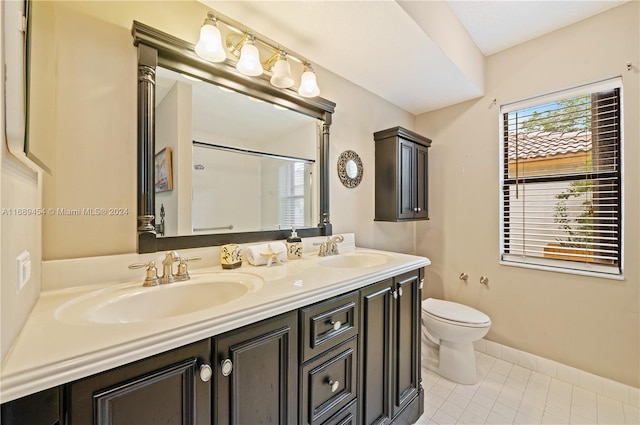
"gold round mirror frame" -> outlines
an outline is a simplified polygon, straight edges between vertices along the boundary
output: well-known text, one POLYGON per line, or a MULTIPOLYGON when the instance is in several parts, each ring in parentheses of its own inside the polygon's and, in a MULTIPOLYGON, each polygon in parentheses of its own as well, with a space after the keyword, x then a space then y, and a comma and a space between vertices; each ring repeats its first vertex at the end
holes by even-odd
POLYGON ((355 188, 360 184, 363 174, 363 167, 362 162, 357 153, 351 150, 348 150, 341 153, 338 159, 337 168, 339 178, 343 185, 348 188, 355 188))

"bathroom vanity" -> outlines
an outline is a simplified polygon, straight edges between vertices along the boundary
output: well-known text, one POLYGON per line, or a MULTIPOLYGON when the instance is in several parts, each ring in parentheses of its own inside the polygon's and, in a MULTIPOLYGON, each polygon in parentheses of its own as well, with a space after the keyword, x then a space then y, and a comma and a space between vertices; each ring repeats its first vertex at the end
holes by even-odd
MULTIPOLYGON (((222 284, 221 275, 244 281, 249 289, 231 301, 189 313, 146 320, 144 314, 145 304, 137 300, 139 316, 125 316, 129 322, 120 323, 101 315, 86 302, 117 305, 117 290, 143 297, 159 287, 143 288, 140 282, 117 285, 93 285, 43 293, 2 370, 2 419, 8 423, 63 424, 155 423, 158 417, 169 423, 227 424, 264 423, 336 424, 411 423, 424 411, 420 371, 420 307, 424 267, 431 263, 423 257, 354 248, 336 256, 321 258, 314 254, 270 268, 245 266, 230 272, 218 267, 193 271, 191 280, 162 286, 189 285, 203 289, 222 284)), ((177 290, 173 299, 181 299, 177 290)))

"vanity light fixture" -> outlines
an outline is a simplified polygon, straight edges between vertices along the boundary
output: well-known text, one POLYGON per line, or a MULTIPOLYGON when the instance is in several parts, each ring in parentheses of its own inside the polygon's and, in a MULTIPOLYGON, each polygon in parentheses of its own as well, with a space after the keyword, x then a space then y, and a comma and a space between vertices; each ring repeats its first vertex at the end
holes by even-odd
POLYGON ((262 74, 264 70, 260 61, 259 52, 255 44, 254 37, 247 34, 240 50, 240 58, 235 68, 241 73, 248 76, 258 76, 262 74))
POLYGON ((298 90, 298 94, 304 97, 314 97, 319 95, 320 90, 317 84, 316 76, 310 64, 306 63, 304 66, 304 71, 301 77, 301 82, 298 90))
POLYGON ((270 42, 256 37, 245 30, 241 29, 217 16, 210 10, 200 30, 200 38, 195 48, 196 54, 206 60, 213 62, 224 62, 227 58, 227 51, 237 58, 236 68, 241 74, 249 76, 259 76, 265 72, 271 75, 270 82, 275 88, 288 89, 293 87, 295 82, 291 72, 290 59, 302 65, 303 69, 300 85, 297 90, 298 95, 305 97, 313 97, 318 96, 320 92, 317 82, 315 73, 309 62, 284 51, 270 42), (257 44, 262 48, 266 48, 271 54, 270 58, 263 64, 260 60, 260 53, 257 44), (228 29, 226 37, 226 51, 223 46, 221 30, 217 27, 221 23, 228 29), (230 41, 234 38, 234 42, 230 41))
POLYGON ((274 86, 280 88, 289 88, 293 86, 294 82, 291 72, 290 66, 287 60, 287 54, 281 51, 276 54, 277 58, 272 68, 273 73, 270 82, 274 86))
POLYGON ((212 62, 222 62, 226 60, 226 53, 222 44, 222 36, 217 26, 216 18, 212 12, 209 12, 200 30, 200 37, 195 47, 196 53, 201 57, 212 62))

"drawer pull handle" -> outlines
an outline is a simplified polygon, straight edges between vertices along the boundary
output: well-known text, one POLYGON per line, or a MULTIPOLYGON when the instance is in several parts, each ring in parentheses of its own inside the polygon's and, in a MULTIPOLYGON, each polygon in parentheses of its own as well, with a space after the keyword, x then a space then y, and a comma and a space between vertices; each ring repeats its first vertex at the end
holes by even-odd
POLYGON ((333 326, 333 330, 337 331, 338 330, 341 328, 342 323, 339 321, 332 321, 329 323, 333 326))
POLYGON ((226 377, 230 375, 233 369, 233 365, 231 360, 229 359, 225 359, 221 364, 221 371, 222 375, 226 377))
POLYGON ((340 385, 340 382, 336 380, 336 381, 329 380, 328 383, 329 384, 331 388, 331 392, 336 392, 338 389, 340 385))
POLYGON ((212 367, 207 364, 202 364, 200 367, 200 377, 203 382, 208 382, 211 378, 213 374, 212 367))

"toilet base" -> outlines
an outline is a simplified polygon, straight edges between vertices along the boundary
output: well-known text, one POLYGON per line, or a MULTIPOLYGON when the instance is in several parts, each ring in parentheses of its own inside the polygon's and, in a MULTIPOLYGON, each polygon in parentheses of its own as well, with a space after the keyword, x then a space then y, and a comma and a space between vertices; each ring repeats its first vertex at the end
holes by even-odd
MULTIPOLYGON (((441 341, 438 347, 438 359, 433 358, 433 356, 426 356, 423 363, 428 369, 453 382, 469 385, 475 384, 478 380, 477 375, 476 361, 474 348, 472 343, 463 344, 441 341)), ((433 354, 433 346, 432 349, 427 351, 433 354)))

